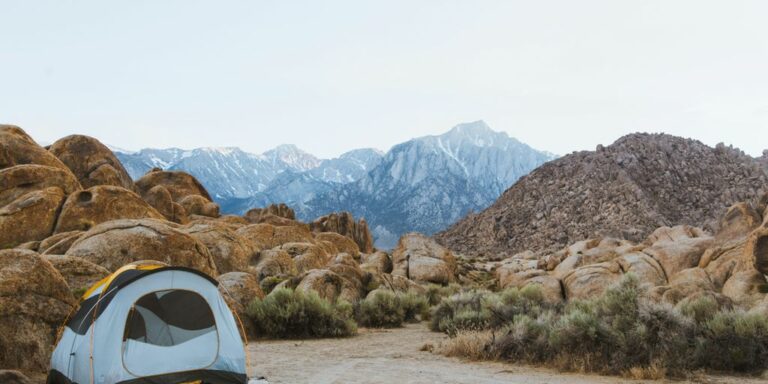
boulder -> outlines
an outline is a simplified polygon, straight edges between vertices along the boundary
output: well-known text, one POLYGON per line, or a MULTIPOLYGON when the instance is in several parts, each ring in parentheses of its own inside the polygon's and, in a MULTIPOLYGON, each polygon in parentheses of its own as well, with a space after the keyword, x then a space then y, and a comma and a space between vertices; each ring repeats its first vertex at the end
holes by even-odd
POLYGON ((44 259, 51 263, 56 270, 63 276, 72 292, 78 298, 89 288, 104 278, 110 275, 110 271, 105 268, 80 258, 71 256, 61 255, 43 255, 44 259))
POLYGON ((252 249, 256 252, 263 250, 274 248, 276 245, 273 239, 275 227, 269 224, 252 224, 240 228, 236 230, 236 234, 240 236, 250 243, 252 249))
POLYGON ((179 202, 182 198, 192 195, 198 195, 203 197, 209 201, 213 201, 207 191, 197 179, 188 173, 181 171, 166 171, 154 169, 135 182, 140 195, 144 196, 148 191, 158 185, 160 185, 166 188, 174 201, 179 202))
POLYGON ((342 291, 343 284, 343 279, 335 273, 326 269, 317 269, 309 271, 302 279, 300 282, 295 289, 305 291, 316 291, 320 297, 330 301, 334 301, 338 298, 342 291))
POLYGON ((723 295, 733 300, 733 302, 746 308, 750 308, 757 304, 765 298, 768 291, 768 282, 763 274, 755 270, 735 272, 724 284, 722 290, 723 295))
POLYGON ((719 244, 744 238, 748 234, 761 225, 762 219, 761 214, 749 204, 745 202, 740 202, 731 206, 726 213, 720 223, 719 229, 715 236, 719 244))
POLYGON ((421 294, 425 294, 426 290, 423 286, 403 276, 387 274, 376 275, 381 285, 378 289, 387 289, 391 291, 405 293, 411 291, 421 294))
POLYGON ((336 256, 327 269, 337 274, 343 279, 341 291, 338 297, 349 302, 354 302, 360 299, 364 293, 363 284, 366 274, 360 267, 356 260, 350 255, 346 253, 341 253, 336 256))
POLYGON ((389 255, 385 252, 381 251, 376 252, 371 254, 362 254, 361 257, 362 264, 361 267, 363 270, 378 274, 387 273, 391 273, 393 268, 391 259, 389 255))
POLYGON ((58 255, 65 254, 66 252, 71 246, 84 232, 82 231, 70 231, 68 232, 63 232, 55 234, 41 241, 38 250, 41 254, 47 254, 58 255))
POLYGON ((26 376, 22 373, 18 371, 14 370, 10 370, 0 369, 0 383, 7 384, 33 384, 33 381, 26 376))
POLYGON ((22 250, 1 250, 0 255, 0 368, 34 372, 45 372, 48 367, 50 356, 52 352, 58 327, 64 322, 76 303, 64 278, 51 264, 35 252, 22 250))
POLYGON ((356 260, 360 261, 360 250, 357 244, 350 238, 334 232, 323 232, 315 234, 315 241, 327 241, 333 244, 337 251, 349 254, 356 260))
POLYGON ((255 208, 248 210, 244 216, 245 220, 251 223, 261 223, 267 215, 272 215, 290 220, 296 220, 295 211, 285 204, 281 203, 279 204, 272 204, 264 208, 255 208))
POLYGON ((365 219, 360 219, 357 223, 351 213, 347 212, 342 212, 338 213, 333 213, 321 217, 313 221, 310 225, 312 230, 318 232, 333 232, 338 233, 351 239, 357 244, 360 251, 366 253, 372 253, 374 249, 373 244, 373 239, 365 219))
POLYGON ((555 275, 559 277, 563 276, 572 270, 582 266, 587 265, 610 261, 616 258, 621 254, 632 251, 635 247, 633 243, 625 240, 620 240, 612 238, 604 238, 597 241, 595 239, 584 241, 568 248, 568 256, 554 268, 555 275))
POLYGON ((718 246, 714 246, 706 250, 699 263, 699 267, 705 269, 714 285, 719 289, 724 285, 726 281, 736 272, 750 270, 754 268, 749 261, 749 257, 745 257, 745 242, 731 242, 726 244, 718 246))
POLYGON ((294 261, 290 254, 284 250, 279 249, 263 250, 258 253, 254 260, 252 260, 252 266, 248 269, 260 282, 266 278, 274 276, 280 277, 297 275, 298 271, 294 261))
POLYGON ((327 254, 323 249, 316 245, 311 243, 285 243, 278 248, 288 253, 293 259, 299 273, 303 273, 313 269, 318 269, 323 268, 329 263, 331 255, 327 254))
POLYGON ((252 301, 257 298, 262 299, 265 295, 254 276, 248 273, 240 272, 228 272, 217 277, 219 284, 219 289, 233 312, 238 317, 238 324, 244 328, 247 338, 253 338, 257 337, 255 327, 252 321, 248 321, 247 308, 252 301))
POLYGON ((130 190, 134 189, 133 181, 120 162, 110 149, 96 139, 88 136, 80 135, 71 135, 58 140, 50 146, 49 151, 65 164, 75 175, 81 184, 85 188, 101 185, 117 186, 130 190))
POLYGON ((143 200, 134 192, 119 186, 105 185, 99 185, 69 195, 62 207, 55 229, 55 233, 67 232, 80 230, 85 231, 98 224, 109 221, 120 219, 143 219, 147 218, 158 219, 164 219, 163 215, 143 200))
POLYGON ((640 252, 631 252, 618 257, 616 261, 620 266, 624 273, 633 273, 638 279, 641 287, 648 288, 667 284, 667 279, 663 269, 659 263, 655 259, 644 253, 640 252))
POLYGON ((500 288, 515 287, 520 287, 524 281, 530 277, 528 273, 532 271, 547 273, 545 271, 537 269, 539 263, 535 260, 528 260, 512 256, 512 257, 502 260, 494 272, 495 278, 498 280, 500 288))
POLYGON ((514 281, 508 281, 508 285, 502 288, 511 288, 513 287, 521 289, 529 285, 538 285, 540 288, 545 302, 552 304, 556 304, 564 302, 565 299, 562 285, 560 280, 542 270, 531 270, 519 273, 514 281))
POLYGON ((216 265, 206 246, 171 223, 154 219, 135 220, 131 219, 122 219, 103 223, 93 227, 72 244, 66 255, 79 257, 114 271, 124 265, 138 260, 154 260, 163 262, 170 265, 190 267, 211 275, 216 275, 216 265))
POLYGON ((197 215, 209 217, 219 217, 219 205, 211 201, 200 195, 190 195, 182 197, 178 202, 188 215, 197 215))
POLYGON ((246 221, 253 224, 260 223, 269 224, 275 226, 303 226, 307 225, 294 220, 267 213, 261 215, 256 218, 246 219, 246 221))
POLYGON ((274 230, 272 240, 273 247, 288 243, 299 242, 313 243, 314 239, 307 225, 300 225, 296 226, 274 226, 274 230))
POLYGON ((80 184, 71 172, 65 169, 48 166, 33 164, 26 164, 24 165, 18 165, 0 170, 0 207, 5 206, 20 197, 30 192, 46 189, 52 187, 57 187, 61 189, 66 196, 81 188, 80 184))
POLYGON ((663 227, 658 229, 649 237, 649 241, 655 239, 650 247, 643 249, 643 252, 656 259, 662 267, 666 276, 671 276, 684 269, 698 266, 703 253, 714 243, 714 239, 710 236, 706 235, 703 231, 692 227, 684 226, 678 226, 673 228, 663 227))
POLYGON ((236 226, 238 228, 248 225, 249 225, 249 222, 242 217, 240 216, 228 214, 226 215, 222 215, 217 218, 218 221, 236 226))
POLYGON ((30 164, 37 164, 62 169, 68 172, 71 171, 58 158, 39 145, 25 132, 21 128, 11 125, 0 125, 0 169, 11 167, 15 165, 30 164))
POLYGON ((651 287, 650 296, 656 300, 666 302, 672 304, 677 304, 687 298, 702 294, 702 292, 709 292, 716 293, 716 288, 709 275, 705 269, 695 267, 682 270, 669 278, 669 284, 664 286, 651 287))
POLYGON ((749 238, 747 240, 745 250, 745 256, 753 267, 758 271, 765 275, 768 275, 768 227, 761 227, 750 234, 749 238))
POLYGON ((247 271, 251 258, 254 253, 249 243, 225 223, 221 223, 213 221, 208 222, 194 222, 182 228, 182 231, 188 234, 206 246, 216 265, 216 268, 219 273, 225 273, 237 271, 247 271))
POLYGON ((0 209, 0 248, 10 248, 26 242, 43 240, 53 233, 56 217, 65 197, 63 190, 55 186, 44 189, 27 193, 0 209))
POLYGON ((393 252, 393 275, 399 275, 418 282, 428 282, 442 284, 447 284, 454 281, 457 268, 455 258, 451 252, 437 243, 432 239, 420 234, 413 233, 402 236, 393 252))
POLYGON ((562 279, 564 292, 566 300, 583 299, 587 299, 595 297, 603 293, 605 289, 619 281, 622 275, 620 265, 614 261, 588 265, 580 267, 568 273, 562 279))
POLYGON ((174 201, 168 189, 161 185, 157 185, 146 191, 142 196, 142 198, 164 216, 168 220, 181 224, 186 224, 188 221, 188 215, 184 207, 174 201))

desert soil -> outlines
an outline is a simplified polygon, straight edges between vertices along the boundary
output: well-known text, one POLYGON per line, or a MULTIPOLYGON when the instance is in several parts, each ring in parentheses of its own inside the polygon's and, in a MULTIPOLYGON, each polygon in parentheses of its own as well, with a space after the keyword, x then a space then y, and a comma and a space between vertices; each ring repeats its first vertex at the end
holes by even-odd
MULTIPOLYGON (((329 339, 298 341, 259 341, 250 343, 248 349, 251 372, 263 376, 271 383, 311 383, 315 384, 350 383, 394 383, 398 384, 439 383, 443 384, 454 383, 488 384, 493 383, 541 383, 556 384, 603 383, 607 384, 622 383, 646 383, 641 381, 610 377, 564 373, 548 369, 494 362, 469 362, 454 358, 449 358, 420 350, 427 342, 436 345, 447 336, 428 331, 425 324, 412 324, 403 328, 388 330, 361 329, 356 337, 344 339, 329 339)), ((766 383, 762 379, 706 376, 690 381, 704 383, 766 383)))

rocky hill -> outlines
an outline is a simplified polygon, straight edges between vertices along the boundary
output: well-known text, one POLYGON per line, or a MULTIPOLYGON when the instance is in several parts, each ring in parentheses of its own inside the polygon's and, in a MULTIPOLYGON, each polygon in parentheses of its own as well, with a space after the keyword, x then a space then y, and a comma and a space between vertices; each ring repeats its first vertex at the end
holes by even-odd
POLYGON ((600 146, 594 151, 577 152, 545 164, 518 181, 487 209, 477 214, 471 214, 435 237, 438 241, 456 251, 470 255, 501 258, 526 250, 541 252, 550 251, 585 238, 608 236, 639 242, 658 227, 682 224, 700 225, 711 231, 717 228, 717 220, 731 203, 755 198, 766 185, 766 172, 755 159, 734 148, 722 145, 712 148, 698 141, 661 134, 631 134, 606 147, 600 146))

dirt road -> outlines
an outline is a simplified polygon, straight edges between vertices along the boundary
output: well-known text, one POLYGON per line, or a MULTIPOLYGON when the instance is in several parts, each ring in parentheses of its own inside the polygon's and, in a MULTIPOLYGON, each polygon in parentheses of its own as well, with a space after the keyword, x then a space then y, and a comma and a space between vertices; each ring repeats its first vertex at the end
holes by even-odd
MULTIPOLYGON (((546 383, 550 384, 609 383, 644 383, 639 381, 608 377, 560 373, 556 371, 494 362, 477 363, 448 358, 419 350, 427 341, 436 344, 446 336, 430 332, 421 323, 391 330, 377 330, 361 329, 358 336, 346 339, 332 339, 297 341, 258 341, 249 345, 249 364, 256 373, 266 377, 270 383, 284 383, 297 384, 301 383, 324 384, 349 383, 393 383, 397 384, 458 383, 486 384, 495 383, 546 383)), ((697 382, 714 383, 766 383, 756 379, 706 377, 697 382)))

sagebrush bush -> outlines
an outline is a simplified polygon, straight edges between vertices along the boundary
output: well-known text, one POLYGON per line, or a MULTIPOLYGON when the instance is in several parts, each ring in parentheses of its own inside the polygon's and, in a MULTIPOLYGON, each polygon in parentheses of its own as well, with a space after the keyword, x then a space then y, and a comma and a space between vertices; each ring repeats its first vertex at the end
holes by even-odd
POLYGON ((461 290, 461 286, 454 283, 452 283, 446 286, 443 286, 435 284, 429 284, 426 288, 425 296, 429 306, 434 306, 439 304, 444 298, 449 297, 460 292, 461 290))
POLYGON ((370 296, 358 303, 357 318, 360 325, 371 327, 378 327, 391 328, 401 326, 406 317, 405 309, 401 299, 396 293, 385 290, 376 291, 370 296))
POLYGON ((263 299, 254 299, 247 308, 247 313, 257 332, 261 337, 280 338, 301 338, 344 337, 354 335, 357 330, 353 317, 353 308, 350 303, 343 301, 332 303, 322 298, 313 291, 306 292, 284 288, 277 288, 263 299))
POLYGON ((429 311, 430 307, 426 297, 413 291, 410 291, 404 294, 398 294, 397 297, 400 301, 404 312, 404 322, 416 322, 420 320, 426 320, 429 316, 429 311))
POLYGON ((608 288, 601 296, 588 300, 573 301, 564 306, 548 305, 537 288, 511 289, 495 294, 483 290, 453 296, 444 300, 435 308, 431 325, 433 330, 449 333, 453 338, 463 334, 463 338, 449 345, 451 355, 473 358, 499 359, 553 365, 563 369, 625 375, 636 378, 659 378, 669 375, 678 375, 701 368, 723 371, 758 372, 768 368, 768 319, 761 315, 721 308, 713 298, 704 297, 681 303, 678 308, 667 305, 653 303, 644 298, 637 279, 629 273, 616 285, 608 288), (493 335, 482 348, 477 345, 477 337, 468 339, 466 335, 477 335, 488 331, 493 335))

